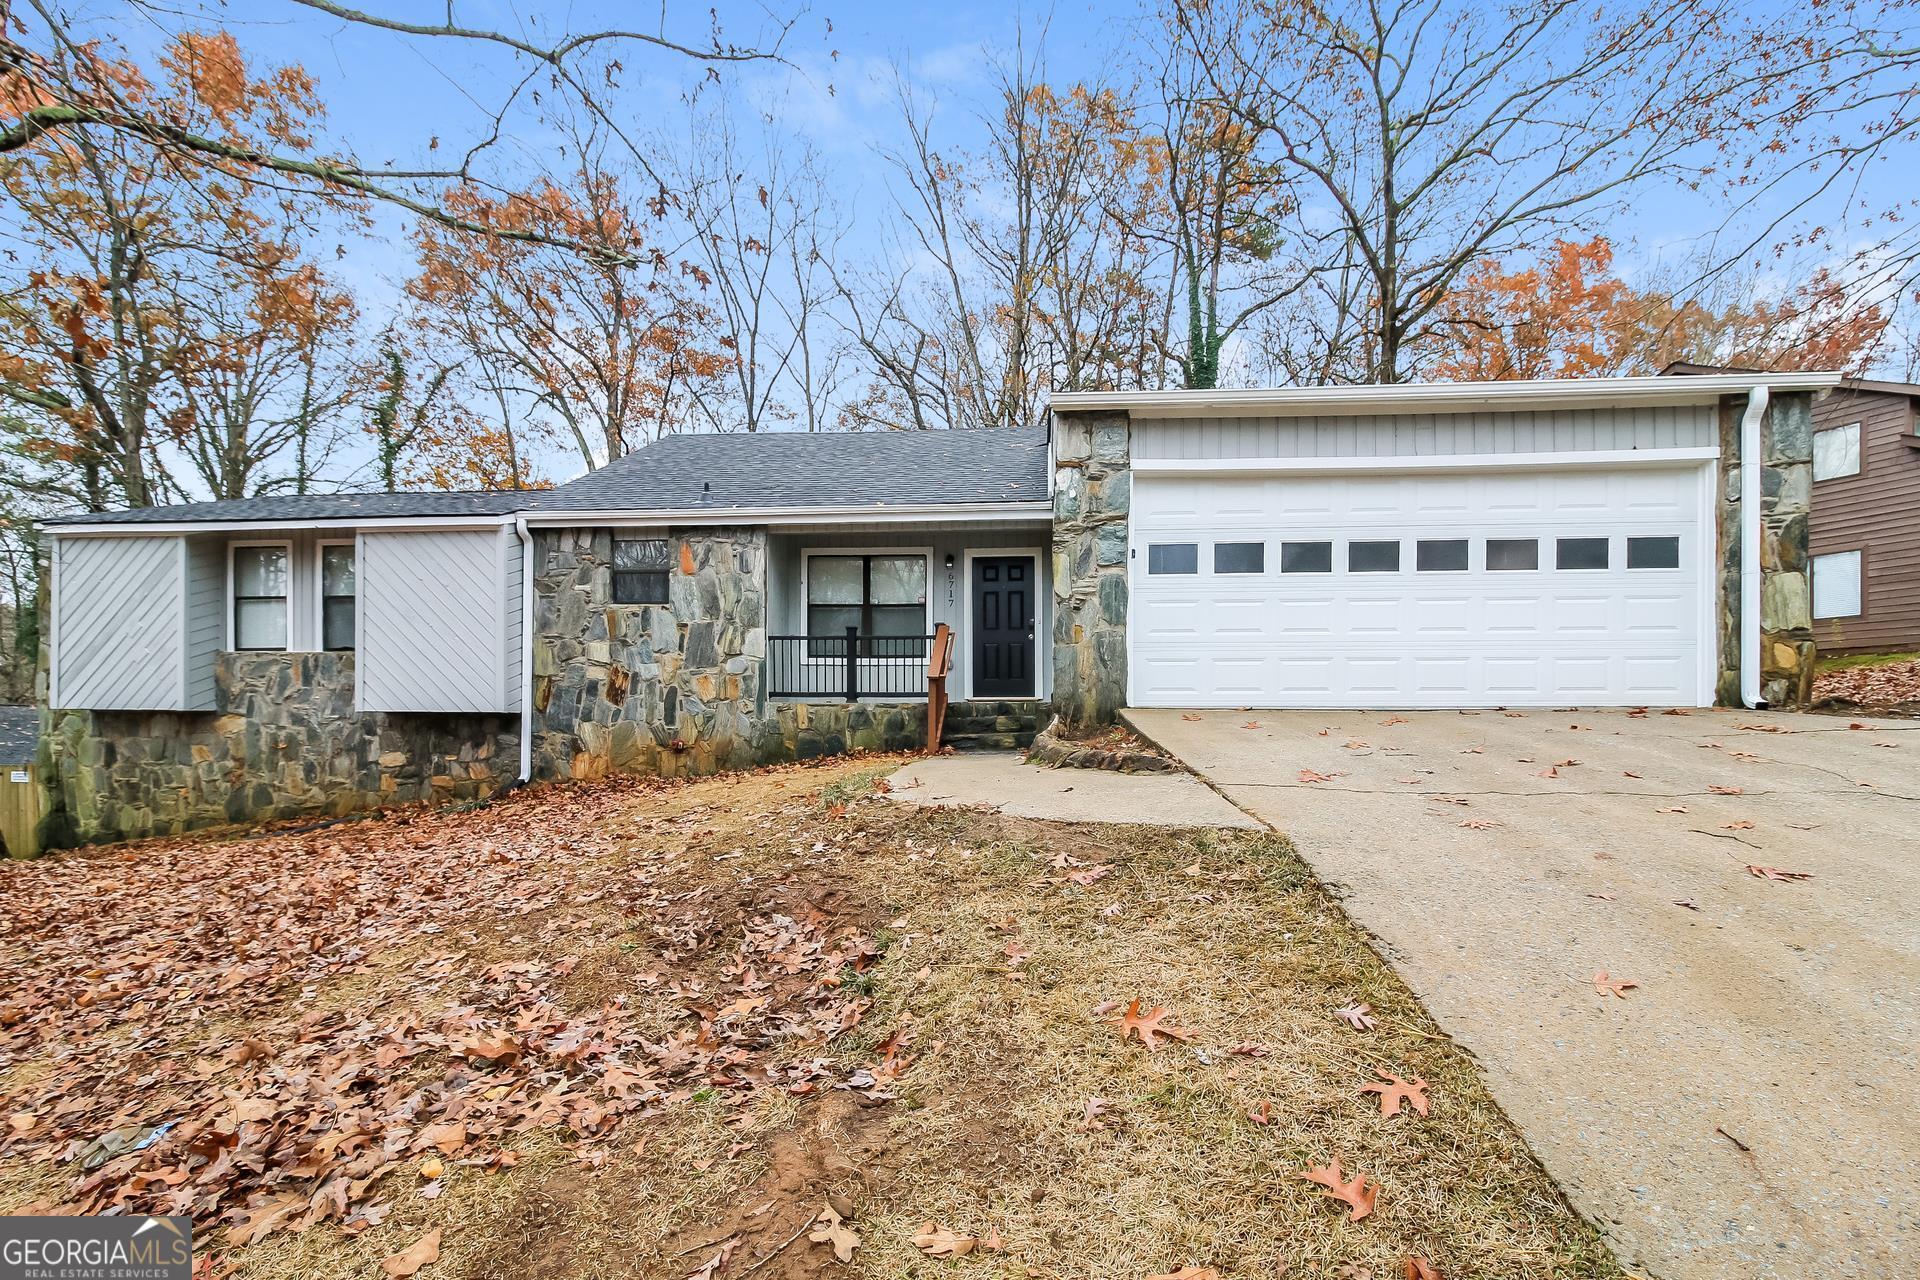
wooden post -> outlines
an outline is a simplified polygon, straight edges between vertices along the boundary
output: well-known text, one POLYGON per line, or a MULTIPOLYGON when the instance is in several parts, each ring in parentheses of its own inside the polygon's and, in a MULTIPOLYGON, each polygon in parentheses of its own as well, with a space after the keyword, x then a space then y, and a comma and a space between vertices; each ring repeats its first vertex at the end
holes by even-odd
POLYGON ((945 622, 936 625, 929 656, 927 703, 927 751, 936 752, 940 749, 948 698, 946 682, 951 669, 952 632, 945 622))

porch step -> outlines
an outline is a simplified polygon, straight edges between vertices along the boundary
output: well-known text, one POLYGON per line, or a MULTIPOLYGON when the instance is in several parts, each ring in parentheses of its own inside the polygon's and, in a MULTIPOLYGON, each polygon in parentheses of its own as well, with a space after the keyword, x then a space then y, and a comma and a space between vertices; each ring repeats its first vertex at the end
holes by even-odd
POLYGON ((1018 750, 1028 747, 1048 716, 1048 708, 1041 702, 1029 700, 969 700, 950 704, 943 724, 942 743, 959 751, 1018 750))

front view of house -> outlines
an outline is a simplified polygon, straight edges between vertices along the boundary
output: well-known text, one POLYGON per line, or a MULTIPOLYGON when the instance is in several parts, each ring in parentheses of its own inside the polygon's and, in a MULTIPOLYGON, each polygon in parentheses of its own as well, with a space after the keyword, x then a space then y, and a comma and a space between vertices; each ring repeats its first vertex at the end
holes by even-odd
POLYGON ((48 780, 67 840, 146 835, 226 822, 337 813, 407 800, 480 798, 520 779, 585 778, 613 771, 697 773, 847 750, 922 746, 935 633, 953 635, 948 737, 965 745, 1014 745, 1050 710, 1075 724, 1104 724, 1122 706, 1407 708, 1797 702, 1805 698, 1813 656, 1806 563, 1812 403, 1833 375, 1742 376, 1056 395, 1045 428, 886 434, 674 435, 552 492, 270 497, 48 520, 48 780))

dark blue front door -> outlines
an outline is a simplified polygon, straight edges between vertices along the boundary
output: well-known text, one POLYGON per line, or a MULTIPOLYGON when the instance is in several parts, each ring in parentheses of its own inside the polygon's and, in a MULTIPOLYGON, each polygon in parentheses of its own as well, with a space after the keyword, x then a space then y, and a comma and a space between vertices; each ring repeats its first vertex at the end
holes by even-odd
POLYGON ((1035 694, 1034 675, 1035 627, 1034 560, 1031 556, 979 557, 973 560, 972 607, 973 636, 971 694, 975 697, 1029 697, 1035 694))

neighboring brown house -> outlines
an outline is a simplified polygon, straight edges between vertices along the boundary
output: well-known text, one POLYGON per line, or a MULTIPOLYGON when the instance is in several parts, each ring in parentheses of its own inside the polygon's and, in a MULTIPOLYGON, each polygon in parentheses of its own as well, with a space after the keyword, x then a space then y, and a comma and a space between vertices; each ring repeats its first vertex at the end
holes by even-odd
MULTIPOLYGON (((1809 535, 1815 640, 1821 653, 1834 654, 1920 650, 1920 384, 1846 378, 1839 388, 1814 400, 1813 486, 1809 535)), ((1662 371, 1671 374, 1733 373, 1737 369, 1678 363, 1662 371)))

